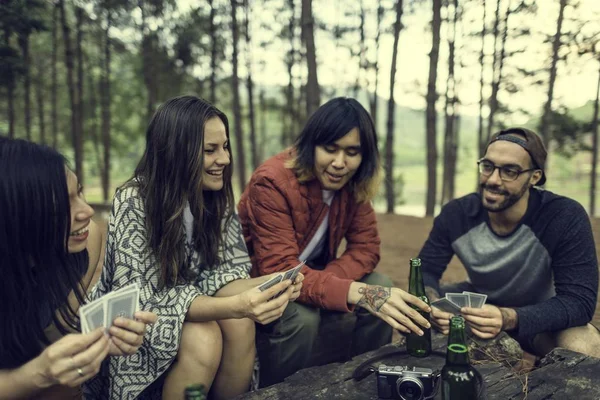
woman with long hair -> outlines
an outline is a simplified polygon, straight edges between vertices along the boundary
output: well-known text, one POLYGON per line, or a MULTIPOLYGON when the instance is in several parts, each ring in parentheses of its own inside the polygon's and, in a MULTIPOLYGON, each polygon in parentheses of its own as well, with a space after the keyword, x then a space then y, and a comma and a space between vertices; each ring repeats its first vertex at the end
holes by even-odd
POLYGON ((105 335, 102 327, 87 334, 79 333, 80 322, 76 311, 86 300, 88 290, 97 279, 103 256, 103 239, 100 230, 91 219, 94 212, 86 202, 76 176, 68 167, 63 156, 51 148, 22 140, 0 138, 0 275, 0 307, 3 320, 0 326, 0 398, 6 398, 66 396, 66 392, 77 395, 77 390, 70 391, 64 387, 76 388, 97 373, 103 360, 109 355, 128 355, 136 352, 142 341, 146 323, 152 323, 157 316, 147 312, 136 312, 137 321, 117 319, 105 335))
POLYGON ((119 398, 125 394, 132 397, 177 399, 182 398, 186 386, 193 383, 204 383, 214 398, 230 398, 249 390, 255 359, 254 322, 266 324, 280 317, 289 302, 300 294, 302 275, 294 282, 286 280, 262 292, 258 287, 271 277, 249 279, 250 263, 235 210, 231 179, 232 171, 228 121, 224 113, 202 99, 192 96, 181 96, 167 101, 158 108, 147 129, 145 150, 132 178, 119 189, 115 196, 109 225, 106 261, 98 289, 103 293, 136 281, 141 289, 140 304, 160 315, 158 321, 149 331, 149 339, 143 345, 135 364, 127 360, 113 359, 86 388, 86 393, 103 398, 119 398), (118 389, 125 379, 126 386, 118 389))

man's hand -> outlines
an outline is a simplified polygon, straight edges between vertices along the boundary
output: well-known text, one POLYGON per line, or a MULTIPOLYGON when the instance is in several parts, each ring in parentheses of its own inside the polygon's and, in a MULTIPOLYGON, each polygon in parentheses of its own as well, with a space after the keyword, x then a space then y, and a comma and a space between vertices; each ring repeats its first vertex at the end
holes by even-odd
POLYGON ((517 315, 515 309, 505 308, 500 308, 491 304, 487 304, 480 308, 463 307, 461 311, 465 319, 469 324, 474 334, 483 339, 490 339, 495 337, 503 330, 510 330, 516 328, 517 324, 517 315))
POLYGON ((453 314, 445 312, 439 309, 432 305, 431 317, 431 323, 435 329, 445 335, 449 335, 450 320, 453 316, 453 314))
POLYGON ((419 312, 411 307, 412 304, 425 312, 431 312, 430 308, 426 303, 414 296, 398 288, 392 288, 375 285, 368 285, 354 283, 359 285, 358 290, 359 299, 355 304, 366 309, 374 315, 389 323, 393 328, 405 333, 413 332, 419 335, 423 335, 423 331, 415 324, 418 324, 426 329, 431 327, 428 321, 419 314, 419 312))

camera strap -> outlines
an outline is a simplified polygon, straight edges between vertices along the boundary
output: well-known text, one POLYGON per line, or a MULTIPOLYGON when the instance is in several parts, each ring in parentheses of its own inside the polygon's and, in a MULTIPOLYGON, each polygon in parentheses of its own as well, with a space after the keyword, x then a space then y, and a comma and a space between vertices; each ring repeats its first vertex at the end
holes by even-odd
MULTIPOLYGON (((360 381, 362 380, 378 369, 373 364, 389 357, 395 356, 408 355, 407 351, 403 349, 391 348, 386 348, 385 350, 364 361, 356 367, 352 374, 352 378, 356 381, 360 381)), ((486 399, 486 387, 482 376, 476 368, 471 367, 477 382, 477 399, 486 399)), ((439 385, 441 380, 440 372, 438 369, 435 373, 434 391, 429 398, 433 398, 439 389, 439 385)), ((444 358, 446 358, 446 353, 444 352, 434 350, 429 355, 444 358)))

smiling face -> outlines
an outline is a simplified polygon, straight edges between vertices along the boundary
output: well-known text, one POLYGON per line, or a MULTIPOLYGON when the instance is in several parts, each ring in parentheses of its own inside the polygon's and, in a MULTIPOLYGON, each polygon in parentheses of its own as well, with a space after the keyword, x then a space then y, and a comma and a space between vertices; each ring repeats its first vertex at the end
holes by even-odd
MULTIPOLYGON (((541 177, 541 172, 538 170, 531 172, 525 172, 521 174, 513 181, 505 181, 500 178, 500 171, 496 168, 491 175, 487 176, 480 174, 480 185, 482 196, 482 203, 484 208, 490 212, 501 212, 509 209, 520 202, 526 202, 528 198, 527 194, 530 187, 534 185, 541 177)), ((489 145, 484 158, 497 166, 505 166, 522 171, 531 168, 531 159, 527 151, 517 144, 506 141, 496 141, 489 145)))
POLYGON ((68 241, 67 246, 69 253, 75 253, 83 251, 86 247, 89 234, 89 225, 94 212, 92 208, 87 203, 83 195, 82 188, 75 174, 67 168, 66 171, 68 192, 70 205, 71 219, 71 230, 68 241))
POLYGON ((230 159, 229 144, 225 126, 219 117, 213 117, 206 121, 204 128, 204 135, 203 154, 204 160, 202 178, 202 184, 203 190, 215 191, 222 190, 224 183, 224 175, 225 169, 230 163, 230 159))
POLYGON ((360 136, 358 128, 352 128, 347 134, 331 144, 325 145, 319 145, 315 147, 315 164, 314 169, 315 175, 320 182, 323 189, 328 190, 339 190, 350 181, 360 166, 362 159, 360 136))

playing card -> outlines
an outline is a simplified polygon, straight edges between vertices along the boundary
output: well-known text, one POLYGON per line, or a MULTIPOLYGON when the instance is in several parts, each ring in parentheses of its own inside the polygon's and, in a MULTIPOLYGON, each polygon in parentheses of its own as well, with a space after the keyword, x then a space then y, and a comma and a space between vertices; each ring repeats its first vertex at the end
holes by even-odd
POLYGON ((80 317, 82 321, 82 333, 88 333, 94 330, 99 327, 105 327, 105 305, 103 299, 99 299, 89 304, 85 305, 80 308, 80 317), (87 331, 83 331, 84 328, 87 331))
POLYGON ((272 278, 268 281, 264 283, 259 286, 259 290, 262 292, 281 282, 283 280, 283 276, 284 275, 280 274, 272 278))
POLYGON ((460 307, 453 303, 449 300, 445 298, 441 298, 431 303, 431 306, 433 306, 445 312, 450 313, 454 315, 460 314, 460 307))
POLYGON ((475 308, 481 308, 485 304, 487 299, 487 295, 465 291, 463 291, 463 294, 469 295, 470 307, 475 308))
POLYGON ((460 308, 465 307, 470 307, 469 297, 467 294, 457 293, 447 293, 445 297, 460 308))
POLYGON ((139 289, 136 287, 129 289, 113 293, 111 296, 105 299, 106 307, 105 321, 104 322, 106 327, 110 327, 116 318, 121 317, 129 319, 134 319, 134 314, 138 307, 139 297, 139 289))
POLYGON ((289 279, 293 282, 304 264, 307 261, 303 261, 295 267, 285 272, 284 277, 283 275, 283 280, 289 279))

